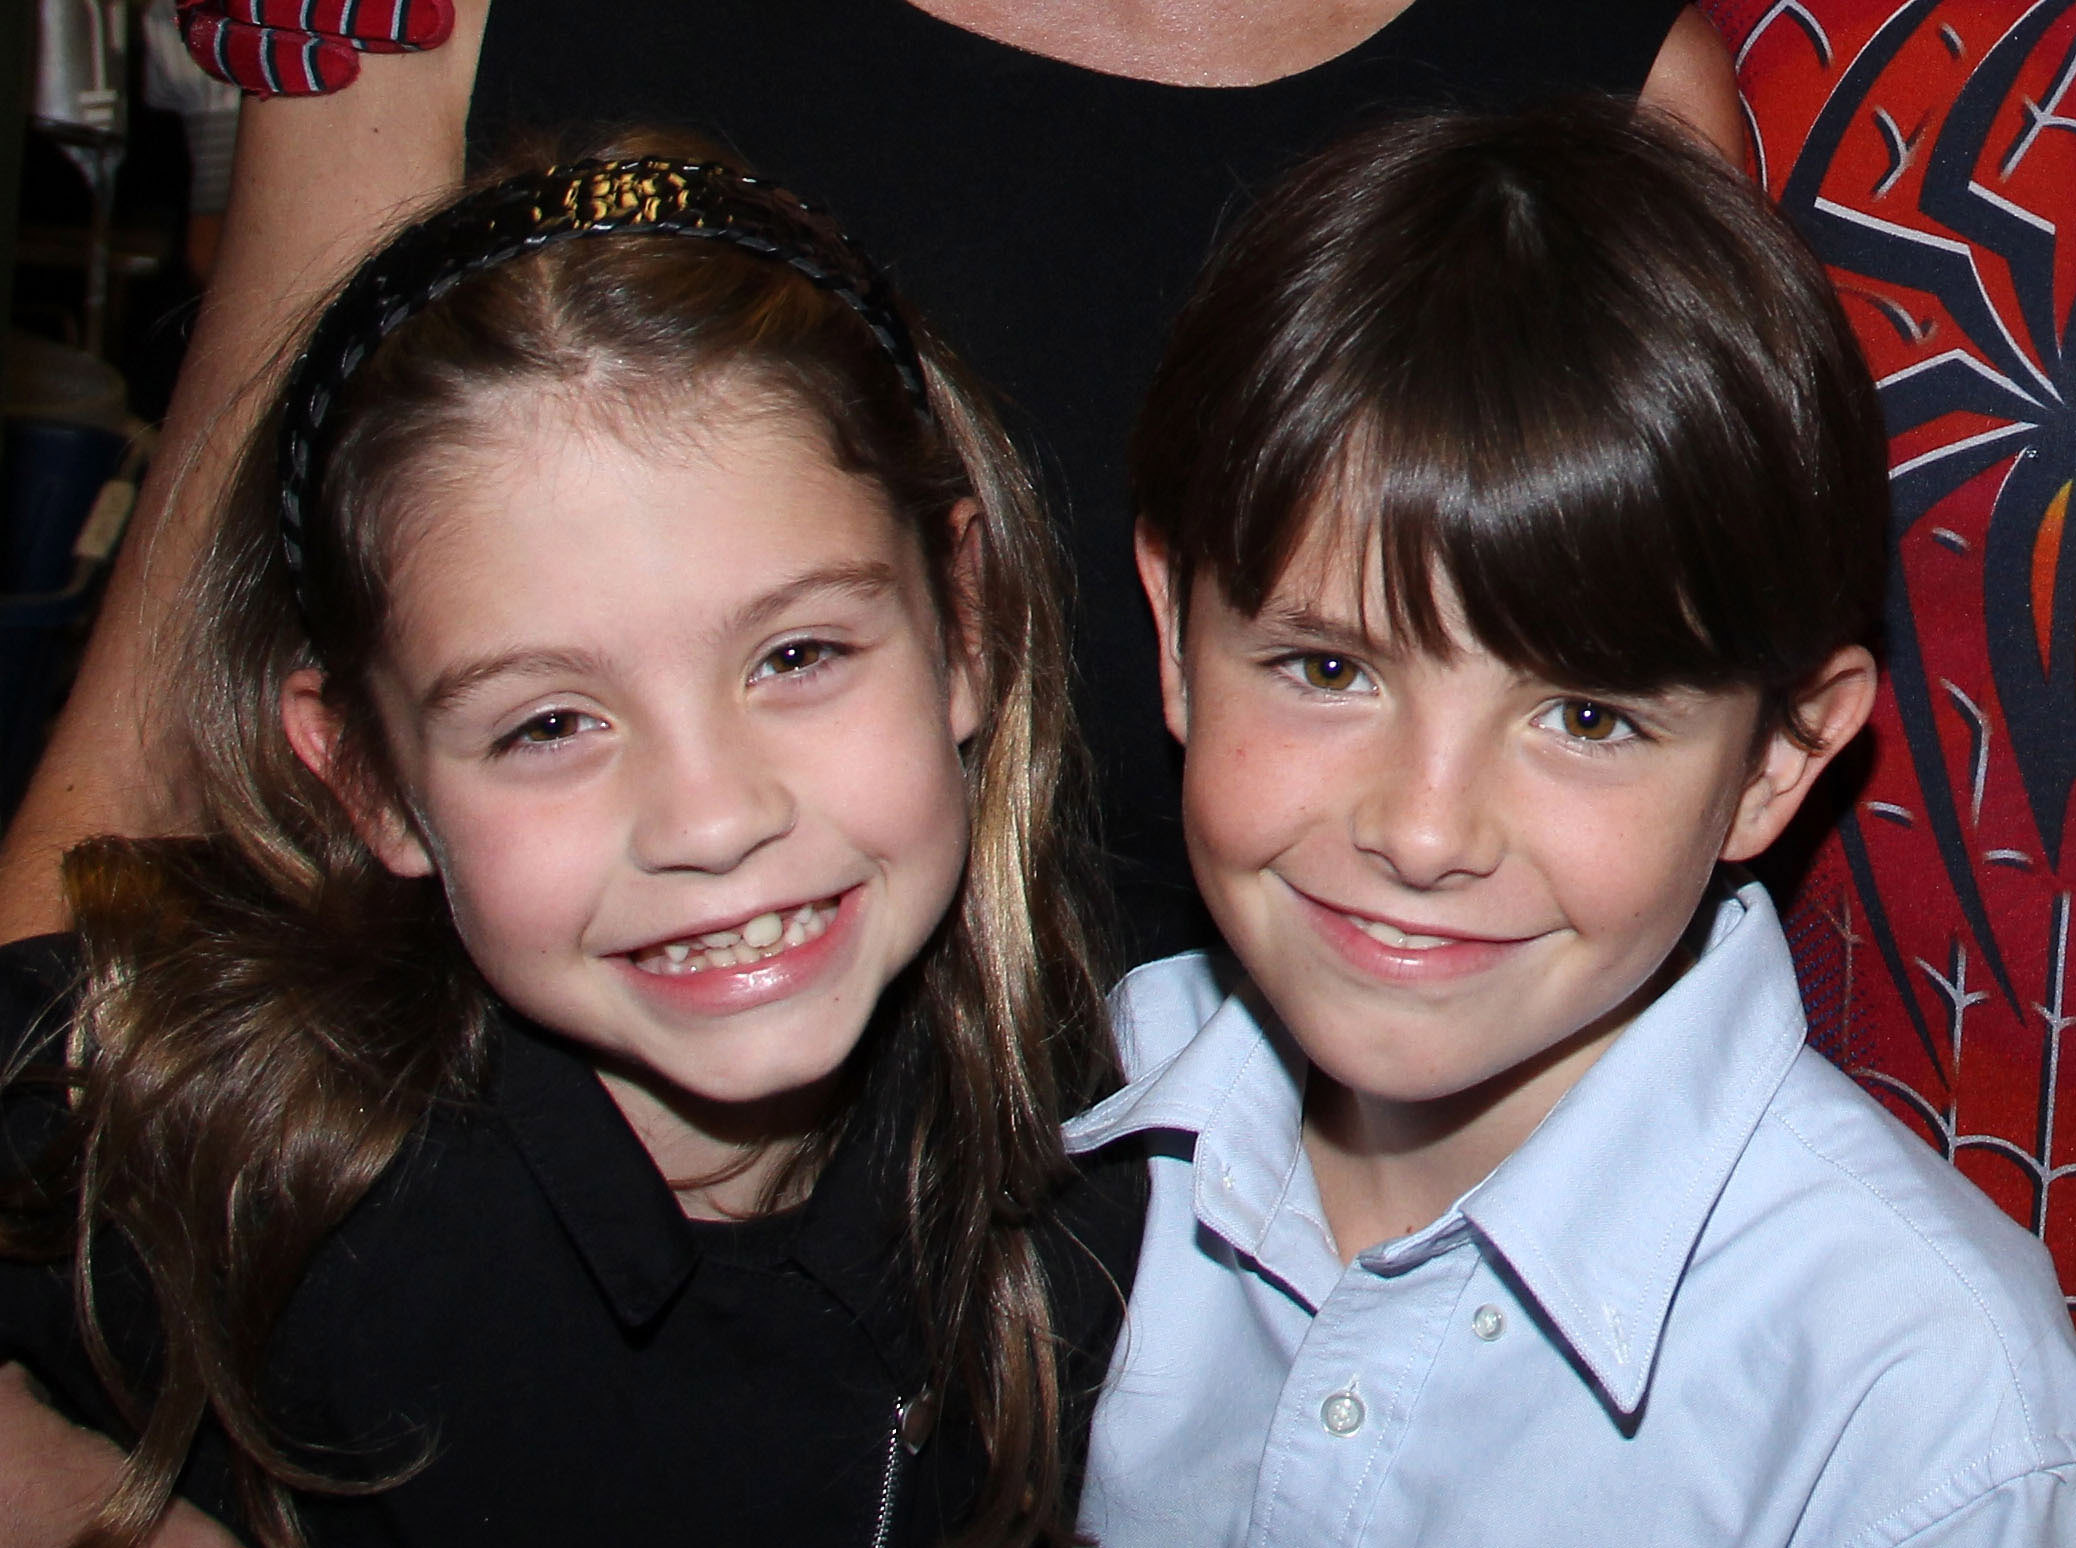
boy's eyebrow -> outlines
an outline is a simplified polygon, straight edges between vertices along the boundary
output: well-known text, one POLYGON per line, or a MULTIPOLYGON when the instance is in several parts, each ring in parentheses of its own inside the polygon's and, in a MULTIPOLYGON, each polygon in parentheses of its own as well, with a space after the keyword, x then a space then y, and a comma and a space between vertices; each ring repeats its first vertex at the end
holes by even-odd
MULTIPOLYGON (((449 708, 484 682, 506 675, 602 676, 606 663, 594 652, 521 647, 457 664, 438 674, 419 700, 421 714, 432 715, 449 708)), ((896 569, 882 561, 846 561, 810 570, 749 601, 726 620, 718 632, 724 636, 760 628, 807 597, 820 593, 837 593, 870 600, 898 586, 896 569)))
POLYGON ((1273 633, 1307 636, 1325 643, 1376 650, 1384 643, 1371 635, 1361 620, 1325 614, 1306 604, 1293 602, 1278 602, 1272 599, 1264 604, 1256 615, 1256 623, 1273 633))

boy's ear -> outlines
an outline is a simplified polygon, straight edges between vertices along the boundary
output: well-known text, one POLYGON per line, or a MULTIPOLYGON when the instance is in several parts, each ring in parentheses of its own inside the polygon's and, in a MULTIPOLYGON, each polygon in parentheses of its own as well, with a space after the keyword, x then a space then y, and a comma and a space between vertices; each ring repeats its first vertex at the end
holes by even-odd
POLYGON ((1138 572, 1153 614, 1159 642, 1159 663, 1166 725, 1178 742, 1188 742, 1188 698, 1182 658, 1183 613, 1188 600, 1178 594, 1173 567, 1165 546, 1143 521, 1135 525, 1134 544, 1138 572))
POLYGON ((282 686, 280 710, 285 735, 298 759, 332 792, 361 838, 384 867, 400 877, 423 877, 433 874, 435 865, 411 820, 395 801, 371 796, 361 781, 351 776, 339 753, 343 724, 335 708, 323 698, 324 674, 313 667, 294 671, 282 686))
POLYGON ((948 716, 954 741, 962 745, 979 730, 983 698, 988 674, 982 637, 982 577, 986 535, 979 502, 970 496, 957 501, 949 515, 954 540, 949 602, 951 613, 945 631, 948 662, 948 716))
POLYGON ((1796 721, 1816 735, 1817 749, 1804 747, 1778 726, 1768 735, 1744 788, 1719 857, 1728 861, 1745 861, 1764 851, 1786 827, 1823 770, 1866 722, 1876 699, 1877 669, 1872 655, 1860 646, 1847 646, 1832 654, 1811 678, 1791 706, 1796 721))

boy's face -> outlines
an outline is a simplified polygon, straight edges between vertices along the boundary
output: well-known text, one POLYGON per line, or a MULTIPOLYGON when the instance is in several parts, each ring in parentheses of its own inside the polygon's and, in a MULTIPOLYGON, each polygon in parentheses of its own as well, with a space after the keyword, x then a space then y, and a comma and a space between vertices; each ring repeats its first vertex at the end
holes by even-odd
MULTIPOLYGON (((1719 860, 1757 854, 1783 827, 1822 762, 1780 734, 1757 740, 1758 694, 1748 689, 1597 699, 1509 667, 1463 635, 1449 659, 1393 649, 1381 596, 1360 596, 1364 565, 1315 533, 1255 618, 1233 609, 1214 581, 1200 577, 1188 599, 1169 595, 1164 557, 1142 540, 1141 563, 1161 626, 1167 723, 1186 747, 1184 807, 1187 842, 1201 890, 1226 939, 1315 1065, 1359 1099, 1399 1106, 1435 1102, 1490 1084, 1494 1096, 1534 1077, 1544 1111, 1662 983, 1660 977, 1719 860)), ((1810 705, 1833 747, 1855 730, 1871 694, 1872 662, 1858 650, 1841 652, 1829 697, 1810 705)))

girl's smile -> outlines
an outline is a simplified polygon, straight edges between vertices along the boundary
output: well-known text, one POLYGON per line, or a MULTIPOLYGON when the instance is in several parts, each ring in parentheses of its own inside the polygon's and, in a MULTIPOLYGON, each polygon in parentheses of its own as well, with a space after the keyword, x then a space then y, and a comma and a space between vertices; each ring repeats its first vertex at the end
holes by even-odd
POLYGON ((688 931, 678 938, 628 953, 631 962, 642 971, 670 976, 695 974, 711 970, 716 972, 756 965, 823 936, 841 900, 827 899, 790 909, 764 911, 733 926, 688 931))
POLYGON ((711 393, 622 440, 573 397, 540 392, 441 467, 440 491, 399 527, 387 646, 372 675, 404 805, 365 824, 392 870, 439 875, 463 943, 491 986, 519 1012, 597 1052, 602 1066, 668 1094, 637 1125, 668 1175, 698 1173, 739 1153, 742 1109, 795 1107, 843 1066, 887 985, 918 953, 957 891, 968 839, 962 743, 978 715, 963 657, 953 663, 922 551, 872 483, 837 470, 817 437, 783 413, 735 406, 711 393), (700 1123, 701 1106, 738 1109, 722 1145, 700 1123))
POLYGON ((718 1015, 741 1012, 811 990, 823 977, 836 975, 847 964, 863 890, 854 887, 838 898, 818 901, 785 912, 765 911, 741 922, 740 928, 711 930, 626 954, 634 991, 665 1018, 694 1014, 718 1015))

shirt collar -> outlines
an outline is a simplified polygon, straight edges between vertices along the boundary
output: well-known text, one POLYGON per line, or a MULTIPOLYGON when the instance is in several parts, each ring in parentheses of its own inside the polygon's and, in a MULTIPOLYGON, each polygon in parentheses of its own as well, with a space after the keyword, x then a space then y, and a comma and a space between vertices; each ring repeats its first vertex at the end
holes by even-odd
POLYGON ((912 1283, 904 1269, 899 1183, 885 1179, 887 1125, 864 1126, 841 1141, 804 1205, 786 1214, 729 1225, 688 1225, 670 1188, 587 1061, 567 1044, 511 1018, 503 1026, 490 1103, 616 1318, 628 1329, 644 1328, 670 1307, 709 1252, 743 1264, 794 1262, 852 1313, 893 1372, 905 1376, 920 1369, 924 1357, 915 1326, 912 1283))
POLYGON ((673 1193, 589 1064, 565 1043, 507 1020, 501 1029, 490 1100, 527 1167, 618 1320, 629 1329, 648 1325, 679 1294, 700 1258, 673 1193))
POLYGON ((1608 1397, 1625 1414, 1641 1407, 1674 1294, 1710 1213, 1804 1041, 1805 1023, 1788 948, 1764 888, 1752 881, 1719 901, 1700 959, 1618 1037, 1516 1152, 1460 1202, 1460 1212, 1507 1262, 1608 1397))
MULTIPOLYGON (((1473 1228, 1506 1263, 1610 1401, 1625 1414, 1640 1408, 1674 1293, 1709 1213, 1803 1042, 1804 1022, 1791 961, 1770 901, 1756 882, 1720 899, 1698 961, 1623 1032, 1512 1156, 1427 1229, 1360 1255, 1373 1272, 1395 1273, 1460 1244, 1473 1228)), ((1069 1125, 1069 1150, 1084 1152, 1136 1131, 1176 1130, 1197 1136, 1194 1197, 1198 1218, 1317 1308, 1342 1272, 1301 1146, 1303 1060, 1249 986, 1229 996, 1181 1051, 1069 1125)))
POLYGON ((1087 1153, 1129 1134, 1168 1130, 1194 1136, 1193 1200, 1196 1218, 1317 1310, 1343 1272, 1302 1146, 1302 1095, 1307 1060, 1265 1006, 1253 984, 1242 982, 1177 1054, 1065 1126, 1069 1153, 1087 1153))

